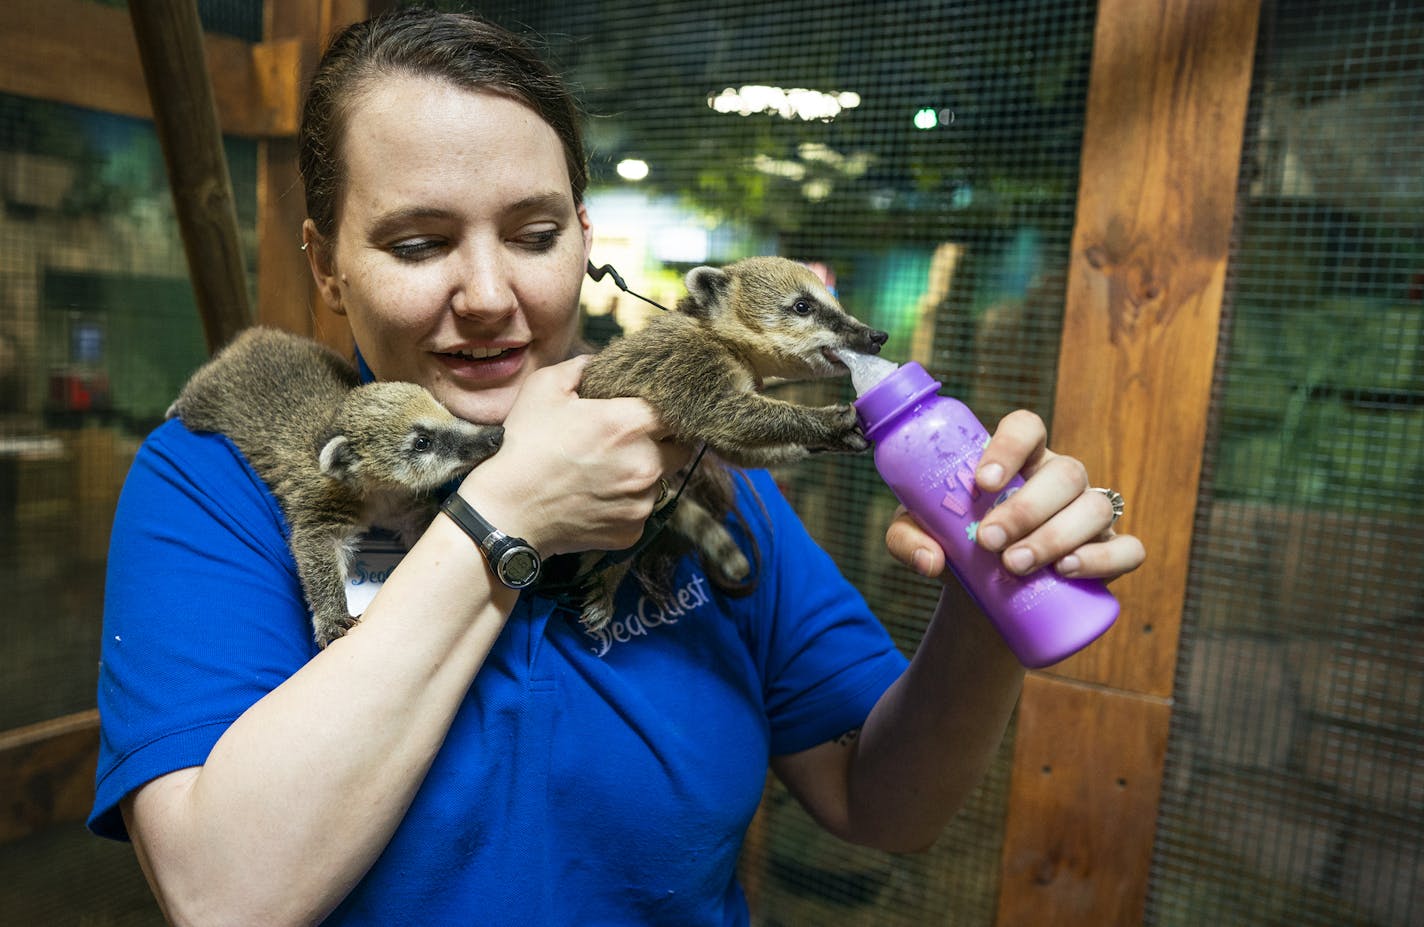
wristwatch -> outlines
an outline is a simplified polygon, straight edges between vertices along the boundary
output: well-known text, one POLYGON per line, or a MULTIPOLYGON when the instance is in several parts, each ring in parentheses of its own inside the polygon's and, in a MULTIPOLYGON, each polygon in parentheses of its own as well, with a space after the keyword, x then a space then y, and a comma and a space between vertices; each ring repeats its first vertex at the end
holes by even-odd
POLYGON ((498 530, 470 506, 458 492, 452 492, 440 507, 479 547, 498 580, 508 588, 523 589, 536 582, 540 574, 542 561, 537 551, 524 539, 510 536, 498 530))

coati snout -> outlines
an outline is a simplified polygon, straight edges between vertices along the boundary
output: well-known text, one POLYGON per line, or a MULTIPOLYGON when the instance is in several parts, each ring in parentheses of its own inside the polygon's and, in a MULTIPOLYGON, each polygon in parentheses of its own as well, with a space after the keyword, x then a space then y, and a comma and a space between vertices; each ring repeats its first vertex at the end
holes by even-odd
POLYGON ((503 427, 474 425, 453 415, 423 387, 405 382, 376 382, 356 387, 346 398, 321 444, 317 459, 323 474, 354 486, 398 487, 419 493, 431 492, 462 476, 497 451, 502 442, 503 427))

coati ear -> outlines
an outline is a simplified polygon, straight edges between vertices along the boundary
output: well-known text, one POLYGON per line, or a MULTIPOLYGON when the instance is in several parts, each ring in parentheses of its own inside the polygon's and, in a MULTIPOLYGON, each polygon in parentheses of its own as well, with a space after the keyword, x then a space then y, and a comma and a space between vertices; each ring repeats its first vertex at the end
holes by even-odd
POLYGON ((699 266, 689 271, 685 278, 685 284, 689 294, 691 305, 684 307, 684 311, 693 308, 693 314, 705 317, 717 308, 725 299, 731 287, 731 278, 726 272, 718 268, 707 266, 699 266))
POLYGON ((336 434, 325 443, 319 454, 319 464, 321 472, 328 477, 343 481, 350 481, 354 478, 359 468, 359 458, 346 435, 336 434))

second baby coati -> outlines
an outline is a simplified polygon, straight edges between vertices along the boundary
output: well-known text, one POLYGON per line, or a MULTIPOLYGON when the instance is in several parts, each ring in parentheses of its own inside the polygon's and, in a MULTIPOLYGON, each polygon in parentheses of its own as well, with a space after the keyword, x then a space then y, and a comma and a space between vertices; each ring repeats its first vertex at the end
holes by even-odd
MULTIPOLYGON (((806 266, 784 258, 756 256, 719 268, 698 266, 686 275, 687 294, 673 312, 655 315, 643 329, 612 341, 588 362, 578 391, 582 397, 640 396, 655 407, 673 440, 695 446, 703 443, 720 458, 736 466, 761 467, 787 463, 816 452, 858 452, 869 448, 851 405, 804 406, 770 397, 759 391, 769 378, 798 380, 847 374, 833 352, 877 353, 888 337, 846 313, 818 277, 806 266)), ((745 577, 751 568, 717 516, 702 501, 717 497, 716 474, 707 474, 690 500, 679 500, 669 525, 701 552, 708 566, 732 581, 745 577)), ((589 578, 582 605, 582 623, 597 631, 611 619, 613 592, 632 564, 623 560, 589 578)), ((648 573, 657 588, 666 580, 666 562, 648 573)))
POLYGON ((194 431, 223 433, 236 445, 279 502, 290 527, 290 544, 313 621, 315 639, 323 647, 352 627, 345 591, 349 562, 360 534, 374 524, 393 531, 411 545, 434 517, 438 500, 434 493, 494 453, 502 441, 502 427, 473 425, 454 416, 420 385, 401 382, 360 383, 355 369, 341 357, 310 339, 270 328, 252 327, 242 333, 192 375, 167 413, 194 431))

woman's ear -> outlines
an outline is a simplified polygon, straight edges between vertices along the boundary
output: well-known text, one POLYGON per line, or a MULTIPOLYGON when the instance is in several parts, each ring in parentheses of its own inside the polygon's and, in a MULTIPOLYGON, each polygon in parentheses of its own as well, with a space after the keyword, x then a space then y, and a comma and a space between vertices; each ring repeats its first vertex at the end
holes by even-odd
POLYGON ((302 248, 306 255, 317 287, 328 307, 337 315, 344 315, 339 280, 336 271, 333 251, 330 244, 317 230, 313 221, 309 218, 304 221, 302 228, 303 243, 302 248))
POLYGON ((580 224, 583 238, 585 263, 587 263, 591 253, 592 237, 592 230, 591 221, 584 203, 581 202, 577 204, 577 214, 580 224))

